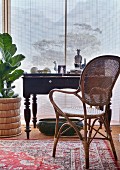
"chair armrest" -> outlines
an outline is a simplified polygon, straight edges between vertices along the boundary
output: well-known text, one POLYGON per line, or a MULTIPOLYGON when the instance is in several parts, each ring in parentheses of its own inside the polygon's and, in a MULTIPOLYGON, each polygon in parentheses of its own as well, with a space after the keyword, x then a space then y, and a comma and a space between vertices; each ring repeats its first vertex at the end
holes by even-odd
POLYGON ((50 94, 54 94, 52 93, 57 92, 69 94, 75 94, 79 91, 75 89, 63 88, 65 89, 53 89, 48 93, 50 94))
POLYGON ((51 102, 53 99, 53 94, 56 92, 61 93, 74 95, 78 97, 78 93, 80 92, 80 88, 76 89, 66 88, 62 89, 52 89, 49 93, 49 98, 51 102))
POLYGON ((69 95, 74 95, 82 101, 82 99, 80 95, 79 96, 80 88, 76 89, 66 88, 63 89, 52 89, 49 93, 49 98, 53 106, 56 111, 59 110, 59 112, 63 115, 64 114, 56 102, 54 98, 55 96, 54 97, 55 92, 60 93, 66 94, 69 95))

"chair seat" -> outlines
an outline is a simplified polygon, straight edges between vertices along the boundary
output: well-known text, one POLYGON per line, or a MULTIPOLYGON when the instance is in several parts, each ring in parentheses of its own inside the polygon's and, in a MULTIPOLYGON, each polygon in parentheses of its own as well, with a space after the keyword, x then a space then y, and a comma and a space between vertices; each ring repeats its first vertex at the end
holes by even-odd
MULTIPOLYGON (((71 117, 76 117, 74 116, 84 118, 84 111, 82 106, 80 107, 66 107, 61 110, 68 116, 71 117)), ((95 118, 104 114, 105 114, 105 113, 104 109, 103 111, 99 109, 93 108, 94 107, 90 108, 92 107, 86 107, 87 111, 87 117, 91 118, 95 118)))

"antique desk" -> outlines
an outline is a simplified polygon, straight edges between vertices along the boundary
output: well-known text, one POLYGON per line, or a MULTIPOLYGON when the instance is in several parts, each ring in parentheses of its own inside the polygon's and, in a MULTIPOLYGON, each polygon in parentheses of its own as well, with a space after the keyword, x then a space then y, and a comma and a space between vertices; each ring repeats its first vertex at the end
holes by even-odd
POLYGON ((33 122, 34 128, 36 128, 37 116, 37 95, 42 94, 47 94, 54 88, 61 88, 59 89, 66 88, 78 88, 79 84, 80 75, 70 74, 63 74, 65 75, 59 74, 38 74, 40 73, 34 74, 27 74, 27 73, 23 75, 23 96, 25 99, 24 106, 25 104, 24 112, 24 116, 26 124, 26 128, 25 131, 27 135, 27 139, 29 139, 30 127, 31 112, 30 105, 31 105, 30 101, 30 97, 32 94, 32 106, 33 122))

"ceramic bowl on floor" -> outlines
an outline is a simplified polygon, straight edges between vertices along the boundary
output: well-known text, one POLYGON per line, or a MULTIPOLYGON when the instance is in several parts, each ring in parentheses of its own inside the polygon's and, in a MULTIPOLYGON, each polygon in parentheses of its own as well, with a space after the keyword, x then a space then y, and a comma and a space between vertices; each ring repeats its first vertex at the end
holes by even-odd
MULTIPOLYGON (((50 136, 54 135, 55 131, 55 127, 56 119, 54 118, 49 118, 45 119, 40 119, 38 123, 37 122, 37 127, 41 133, 45 134, 46 135, 50 136)), ((63 136, 72 136, 76 134, 74 129, 72 127, 64 133, 63 136)), ((70 119, 75 123, 76 123, 80 131, 83 127, 83 123, 78 119, 70 119)), ((63 118, 61 118, 59 124, 59 129, 61 126, 65 121, 65 119, 63 118)), ((68 125, 63 128, 66 129, 69 127, 69 126, 68 125)))

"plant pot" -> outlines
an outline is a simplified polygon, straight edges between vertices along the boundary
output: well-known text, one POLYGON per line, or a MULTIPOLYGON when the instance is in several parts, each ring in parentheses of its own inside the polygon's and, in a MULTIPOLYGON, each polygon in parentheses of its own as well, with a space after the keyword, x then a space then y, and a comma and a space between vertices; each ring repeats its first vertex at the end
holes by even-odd
MULTIPOLYGON (((55 118, 48 118, 46 119, 40 119, 38 123, 37 122, 37 127, 41 133, 42 133, 49 136, 53 136, 55 132, 55 128, 56 120, 55 118)), ((75 131, 72 127, 64 133, 63 136, 71 136, 76 135, 75 131)), ((78 127, 80 131, 83 127, 83 123, 78 119, 71 119, 78 127)), ((59 122, 59 128, 61 127, 63 123, 65 123, 66 120, 63 118, 61 118, 59 122)), ((69 127, 68 125, 64 127, 64 130, 68 128, 69 127)))
POLYGON ((21 123, 20 110, 21 102, 21 98, 17 97, 19 98, 0 98, 0 137, 9 137, 16 136, 21 134, 21 123))

